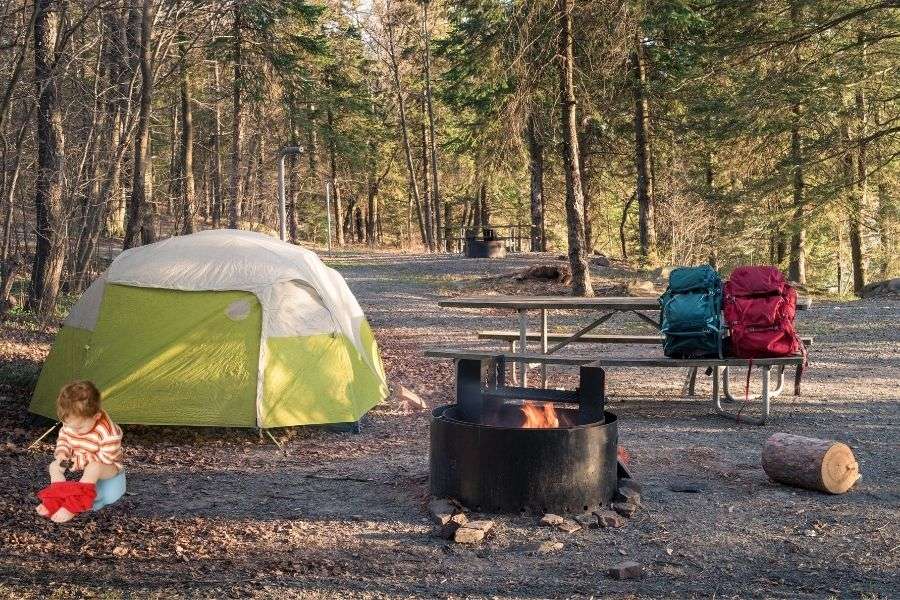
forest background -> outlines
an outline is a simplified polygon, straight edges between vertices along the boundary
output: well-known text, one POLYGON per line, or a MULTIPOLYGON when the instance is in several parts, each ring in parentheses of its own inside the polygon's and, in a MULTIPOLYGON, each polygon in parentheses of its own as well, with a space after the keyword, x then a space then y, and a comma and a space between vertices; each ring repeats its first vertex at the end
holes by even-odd
POLYGON ((333 235, 336 246, 386 247, 428 252, 449 251, 467 231, 512 225, 526 238, 526 250, 568 252, 575 294, 592 293, 586 266, 593 252, 625 260, 641 268, 712 261, 723 270, 745 263, 772 263, 810 290, 839 295, 859 293, 867 283, 900 275, 898 204, 900 136, 900 20, 898 0, 805 1, 573 0, 370 0, 0 0, 0 305, 51 314, 61 294, 78 294, 108 265, 110 245, 128 248, 168 236, 223 226, 277 232, 276 163, 283 146, 303 146, 303 154, 287 158, 287 230, 292 243, 323 245, 327 234, 326 188, 333 208, 333 235))

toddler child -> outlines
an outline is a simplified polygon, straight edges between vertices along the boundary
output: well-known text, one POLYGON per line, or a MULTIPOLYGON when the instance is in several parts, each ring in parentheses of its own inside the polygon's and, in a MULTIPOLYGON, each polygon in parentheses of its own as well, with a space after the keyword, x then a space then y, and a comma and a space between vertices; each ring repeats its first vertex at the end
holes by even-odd
MULTIPOLYGON (((47 490, 55 489, 53 484, 66 481, 65 470, 82 471, 80 490, 90 490, 92 500, 96 490, 95 485, 98 480, 112 478, 122 470, 122 431, 102 409, 100 393, 91 381, 73 381, 63 387, 57 399, 57 414, 63 424, 59 433, 53 461, 48 467, 51 485, 47 490)), ((44 501, 36 509, 39 514, 58 523, 65 523, 76 515, 64 505, 52 510, 45 505, 52 502, 44 501)))

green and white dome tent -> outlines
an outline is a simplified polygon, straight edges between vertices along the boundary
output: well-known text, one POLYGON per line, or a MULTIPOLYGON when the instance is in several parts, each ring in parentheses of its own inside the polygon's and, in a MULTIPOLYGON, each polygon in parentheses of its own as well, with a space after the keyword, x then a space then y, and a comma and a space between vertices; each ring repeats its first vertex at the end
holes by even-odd
POLYGON ((376 343, 361 308, 341 275, 324 264, 315 253, 259 233, 234 230, 213 230, 172 238, 123 252, 85 292, 63 323, 39 378, 29 410, 54 419, 57 391, 70 379, 90 379, 102 392, 104 407, 116 422, 136 424, 269 427, 354 422, 387 396, 387 383, 376 343))

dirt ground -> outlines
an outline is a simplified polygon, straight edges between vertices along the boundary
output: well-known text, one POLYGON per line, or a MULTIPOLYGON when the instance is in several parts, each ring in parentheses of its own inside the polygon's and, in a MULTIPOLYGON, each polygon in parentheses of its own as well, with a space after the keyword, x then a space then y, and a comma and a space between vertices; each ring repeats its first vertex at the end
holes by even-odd
MULTIPOLYGON (((536 516, 493 516, 497 526, 480 546, 463 547, 432 536, 425 507, 428 497, 428 412, 406 413, 392 398, 370 412, 359 435, 306 427, 275 431, 284 452, 254 430, 124 427, 129 494, 122 502, 60 527, 34 514, 34 492, 43 486, 53 440, 26 450, 47 425, 29 419, 26 409, 31 383, 52 341, 53 327, 43 330, 23 318, 4 322, 0 339, 0 597, 417 598, 900 598, 900 404, 900 301, 872 300, 846 303, 820 302, 799 317, 801 332, 816 336, 802 397, 778 397, 768 426, 740 425, 712 414, 707 400, 708 380, 701 381, 698 398, 681 398, 681 374, 673 370, 613 370, 608 375, 609 408, 619 415, 620 442, 630 451, 632 469, 644 488, 644 506, 623 530, 590 529, 570 534, 537 526, 536 516), (832 497, 769 483, 759 465, 762 441, 777 431, 840 439, 851 445, 861 465, 862 481, 849 494, 832 497), (622 560, 635 560, 645 567, 642 580, 614 581, 603 573, 622 560), (559 552, 534 553, 535 545, 548 539, 565 544, 559 552), (700 493, 672 492, 686 481, 700 493)), ((493 277, 556 258, 552 256, 513 257, 499 261, 393 254, 341 253, 327 261, 344 274, 376 330, 391 385, 411 388, 433 406, 452 400, 452 365, 421 358, 424 347, 476 344, 474 330, 515 327, 513 314, 438 309, 438 299, 466 292, 548 290, 493 277)), ((635 274, 616 267, 595 270, 599 287, 618 285, 635 274)), ((617 316, 610 331, 648 331, 638 322, 617 316)), ((553 325, 564 327, 586 322, 587 314, 554 315, 553 325)), ((656 348, 626 346, 601 349, 614 354, 651 354, 656 348)), ((554 371, 550 382, 571 383, 570 375, 554 371)))

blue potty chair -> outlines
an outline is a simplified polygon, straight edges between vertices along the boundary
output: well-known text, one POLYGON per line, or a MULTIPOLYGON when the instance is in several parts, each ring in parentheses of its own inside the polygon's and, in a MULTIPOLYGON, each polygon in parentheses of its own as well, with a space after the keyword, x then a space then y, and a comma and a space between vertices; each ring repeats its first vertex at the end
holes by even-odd
POLYGON ((96 484, 96 497, 92 507, 92 511, 96 511, 119 500, 124 494, 126 490, 126 479, 123 469, 115 476, 108 479, 98 480, 96 484))

